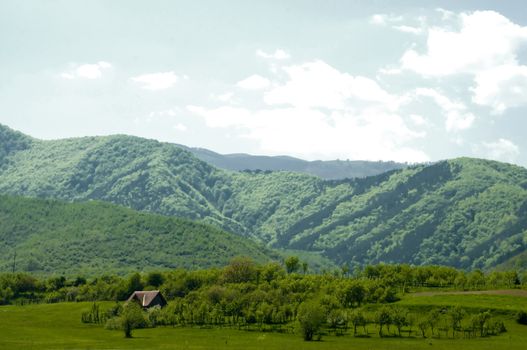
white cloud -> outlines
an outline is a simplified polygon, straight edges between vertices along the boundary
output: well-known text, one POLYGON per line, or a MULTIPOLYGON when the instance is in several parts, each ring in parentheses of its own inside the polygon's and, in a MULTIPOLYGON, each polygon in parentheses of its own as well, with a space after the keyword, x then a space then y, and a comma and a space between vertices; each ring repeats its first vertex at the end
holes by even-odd
POLYGON ((281 49, 277 49, 272 53, 268 53, 260 49, 256 50, 256 55, 260 57, 268 59, 281 60, 285 60, 290 58, 290 54, 285 51, 281 49))
MULTIPOLYGON (((442 16, 443 26, 429 28, 425 53, 420 53, 414 48, 407 50, 400 60, 401 66, 378 71, 386 75, 410 71, 429 77, 442 77, 456 75, 464 75, 473 80, 472 93, 472 102, 478 105, 490 107, 495 114, 503 114, 507 109, 527 105, 527 66, 519 64, 518 59, 521 45, 527 44, 527 26, 519 26, 495 11, 480 11, 457 14, 441 9, 436 9, 442 16)), ((458 130, 470 128, 475 118, 472 114, 464 112, 466 107, 461 108, 447 108, 447 129, 458 130)), ((442 103, 436 98, 438 105, 442 103)))
POLYGON ((233 97, 234 97, 234 93, 229 91, 230 92, 226 92, 219 94, 211 94, 210 97, 214 100, 216 100, 222 102, 228 102, 232 101, 233 97))
POLYGON ((179 79, 179 77, 172 71, 167 72, 152 73, 137 76, 131 78, 132 81, 137 82, 142 84, 142 88, 149 90, 161 90, 168 89, 174 86, 179 79))
POLYGON ((445 127, 447 131, 459 131, 470 128, 473 124, 475 120, 475 116, 469 111, 464 103, 457 101, 452 101, 451 99, 435 90, 430 88, 417 88, 415 92, 416 97, 422 96, 431 98, 443 111, 446 118, 445 127))
POLYGON ((453 12, 448 10, 446 10, 442 8, 436 8, 436 12, 440 13, 442 15, 442 19, 445 20, 449 20, 455 17, 457 15, 453 12))
POLYGON ((270 154, 291 154, 310 159, 323 158, 341 158, 410 161, 416 162, 429 160, 424 152, 404 146, 407 141, 424 136, 424 134, 411 131, 405 124, 401 117, 383 110, 375 109, 363 110, 359 116, 347 111, 335 112, 323 112, 316 109, 292 107, 259 110, 253 111, 246 108, 238 108, 227 106, 210 109, 198 106, 186 106, 189 111, 203 118, 207 126, 215 128, 237 129, 243 137, 255 140, 259 143, 261 150, 270 154))
POLYGON ((428 124, 428 122, 423 116, 415 114, 412 114, 409 116, 411 121, 417 126, 423 126, 428 124))
POLYGON ((264 89, 270 86, 271 82, 266 78, 256 74, 254 74, 243 80, 239 81, 236 85, 241 88, 243 89, 252 90, 259 90, 264 89))
POLYGON ((371 24, 380 25, 385 25, 387 21, 387 15, 383 14, 373 14, 375 15, 371 16, 370 21, 371 24))
MULTIPOLYGON (((401 58, 402 68, 429 76, 443 76, 464 73, 474 74, 478 72, 504 64, 513 64, 517 62, 517 51, 521 43, 527 41, 527 27, 522 27, 513 23, 508 19, 495 11, 478 11, 471 13, 461 13, 456 19, 459 24, 459 30, 449 30, 450 23, 443 27, 433 27, 428 30, 428 35, 426 53, 420 54, 414 49, 407 50, 401 58)), ((447 20, 451 17, 447 15, 447 20)))
POLYGON ((377 71, 381 74, 386 75, 398 75, 402 73, 403 72, 402 69, 398 68, 382 68, 377 71))
MULTIPOLYGON (((267 91, 260 91, 263 101, 267 105, 257 110, 253 107, 226 105, 215 108, 191 105, 187 106, 187 110, 203 119, 208 127, 235 131, 240 137, 256 141, 259 145, 261 152, 272 154, 290 154, 310 159, 344 158, 378 160, 393 160, 419 162, 428 160, 428 156, 423 152, 409 147, 408 143, 425 136, 424 132, 415 131, 408 127, 398 111, 401 98, 390 94, 379 86, 376 81, 365 77, 351 75, 340 71, 320 60, 302 64, 279 67, 272 80, 277 82, 267 91)), ((269 85, 264 83, 259 86, 269 85)))
POLYGON ((426 19, 423 17, 418 17, 419 27, 414 26, 405 24, 399 24, 405 20, 405 18, 401 16, 390 15, 386 14, 375 14, 371 16, 369 22, 372 24, 379 26, 389 26, 394 29, 401 32, 415 34, 420 34, 424 31, 422 27, 424 24, 426 19))
POLYGON ((516 160, 520 153, 519 147, 511 141, 506 139, 500 138, 499 140, 492 142, 485 142, 482 144, 485 156, 491 159, 513 163, 516 160))
POLYGON ((407 33, 416 34, 421 34, 423 31, 423 29, 419 27, 415 27, 406 25, 401 25, 397 26, 394 26, 393 28, 399 31, 407 33))
POLYGON ((60 74, 61 78, 70 80, 78 78, 84 79, 88 79, 92 80, 101 78, 103 74, 103 71, 112 68, 112 66, 109 62, 101 61, 94 64, 84 64, 80 65, 72 64, 72 69, 69 70, 60 74))
POLYGON ((375 14, 370 17, 369 23, 376 25, 383 26, 387 25, 391 23, 395 23, 403 21, 403 17, 401 16, 397 16, 389 14, 375 14))
POLYGON ((317 60, 299 65, 288 66, 283 68, 289 78, 284 84, 280 85, 265 93, 264 100, 268 105, 291 105, 300 108, 314 108, 343 109, 350 106, 351 100, 365 102, 382 103, 391 108, 395 108, 398 102, 396 98, 385 91, 373 80, 359 76, 355 77, 337 70, 321 60, 317 60))
POLYGON ((478 73, 475 78, 475 86, 472 90, 474 94, 472 101, 477 104, 491 107, 495 113, 500 114, 513 107, 517 107, 527 105, 527 66, 511 65, 504 65, 489 70, 478 73))

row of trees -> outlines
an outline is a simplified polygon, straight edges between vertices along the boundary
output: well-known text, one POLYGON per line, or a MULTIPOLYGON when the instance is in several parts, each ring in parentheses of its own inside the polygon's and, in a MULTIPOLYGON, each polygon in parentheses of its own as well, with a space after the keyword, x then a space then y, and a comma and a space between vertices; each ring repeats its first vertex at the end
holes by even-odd
POLYGON ((507 330, 501 320, 493 319, 490 311, 471 313, 458 306, 446 308, 434 309, 428 312, 418 311, 411 312, 406 308, 395 305, 384 305, 374 308, 343 309, 319 299, 307 299, 297 306, 278 311, 266 303, 252 304, 252 313, 247 314, 243 312, 237 318, 232 310, 223 310, 219 307, 212 307, 202 304, 197 309, 178 300, 171 302, 168 307, 151 309, 143 311, 136 302, 122 304, 118 304, 101 311, 98 304, 94 303, 91 309, 81 315, 81 322, 103 324, 109 329, 123 329, 126 337, 131 336, 131 329, 161 326, 189 326, 222 327, 236 326, 240 329, 270 330, 284 332, 300 332, 305 340, 311 340, 315 337, 320 338, 325 331, 340 335, 351 330, 353 336, 368 337, 375 333, 380 337, 398 337, 411 336, 465 338, 482 337, 501 334, 507 330))
POLYGON ((382 265, 369 266, 352 272, 345 268, 340 271, 320 274, 306 274, 307 268, 297 257, 286 258, 283 264, 276 262, 258 265, 248 258, 235 258, 225 268, 193 271, 180 269, 162 272, 152 272, 144 274, 135 273, 125 278, 113 275, 103 276, 90 279, 79 277, 68 279, 64 277, 38 278, 24 273, 8 274, 0 274, 0 304, 34 302, 124 300, 135 290, 160 289, 168 300, 185 297, 196 291, 201 299, 208 300, 214 305, 216 300, 223 298, 240 300, 240 296, 251 297, 253 293, 262 295, 275 294, 271 299, 277 297, 298 303, 305 299, 306 295, 324 294, 334 298, 343 307, 357 307, 364 303, 386 302, 395 301, 397 293, 404 293, 416 288, 431 287, 446 287, 461 290, 505 287, 510 288, 520 286, 521 282, 516 272, 493 272, 486 274, 480 271, 466 272, 448 267, 436 266, 382 265))

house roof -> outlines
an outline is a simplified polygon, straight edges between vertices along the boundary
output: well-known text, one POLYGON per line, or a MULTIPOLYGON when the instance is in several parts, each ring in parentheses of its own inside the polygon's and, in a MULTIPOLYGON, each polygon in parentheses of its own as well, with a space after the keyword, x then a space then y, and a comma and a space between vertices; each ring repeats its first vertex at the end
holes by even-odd
POLYGON ((136 291, 129 297, 127 301, 129 301, 134 300, 134 299, 139 301, 142 307, 148 307, 156 297, 157 296, 159 295, 164 302, 164 299, 162 295, 159 290, 154 290, 156 291, 136 291))

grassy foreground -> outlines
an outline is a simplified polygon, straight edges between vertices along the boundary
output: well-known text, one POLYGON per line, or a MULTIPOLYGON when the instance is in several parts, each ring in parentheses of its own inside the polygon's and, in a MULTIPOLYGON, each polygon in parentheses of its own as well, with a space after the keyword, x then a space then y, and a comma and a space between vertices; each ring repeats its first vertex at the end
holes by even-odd
MULTIPOLYGON (((516 324, 511 317, 504 315, 508 332, 502 335, 485 338, 467 339, 423 339, 419 337, 411 338, 378 338, 373 333, 371 338, 355 338, 349 335, 341 336, 324 336, 321 342, 304 342, 300 335, 241 331, 229 329, 208 329, 160 327, 153 329, 135 330, 133 339, 124 339, 122 332, 105 330, 102 326, 85 325, 80 322, 80 313, 90 307, 91 303, 59 303, 22 306, 0 306, 0 349, 329 349, 333 350, 344 349, 475 349, 524 349, 527 342, 527 327, 516 324)), ((502 304, 504 310, 509 308, 511 299, 507 298, 505 304, 502 296, 485 296, 485 305, 492 305, 498 310, 502 304)), ((401 303, 410 306, 422 307, 424 302, 430 302, 430 297, 410 297, 404 299, 401 303)), ((483 305, 480 296, 455 297, 464 304, 483 305)), ((523 298, 515 298, 519 305, 523 304, 523 298)), ((431 304, 442 304, 443 300, 439 303, 431 302, 431 304)))

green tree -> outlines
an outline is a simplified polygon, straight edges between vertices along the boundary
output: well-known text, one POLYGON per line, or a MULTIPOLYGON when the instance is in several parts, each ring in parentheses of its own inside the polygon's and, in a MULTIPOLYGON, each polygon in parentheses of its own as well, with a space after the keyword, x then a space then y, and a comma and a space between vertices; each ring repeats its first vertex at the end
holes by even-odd
POLYGON ((364 332, 367 333, 366 328, 367 321, 361 310, 357 309, 354 309, 350 316, 350 322, 352 323, 353 327, 353 335, 356 336, 357 334, 357 328, 359 327, 363 327, 364 332))
POLYGON ((386 324, 387 327, 392 321, 392 311, 389 307, 383 306, 376 314, 376 322, 378 323, 379 327, 379 336, 383 338, 383 328, 386 324))
POLYGON ((319 332, 324 322, 325 318, 325 311, 323 307, 317 302, 312 301, 303 303, 299 306, 297 317, 304 340, 308 341, 312 340, 314 335, 319 332))
POLYGON ((455 337, 455 332, 460 328, 465 312, 460 306, 456 306, 449 311, 450 321, 451 321, 452 333, 453 337, 455 337))
POLYGON ((237 257, 232 259, 229 265, 224 268, 223 274, 223 278, 225 282, 232 283, 238 283, 249 282, 255 280, 257 275, 257 270, 254 262, 251 258, 245 257, 237 257))
POLYGON ((294 256, 290 256, 286 258, 284 262, 286 267, 287 273, 291 273, 296 272, 299 270, 300 266, 300 261, 298 257, 294 256))
POLYGON ((430 311, 427 316, 427 323, 431 330, 432 336, 434 335, 434 330, 439 322, 439 321, 441 314, 439 310, 435 309, 430 311))
POLYGON ((152 272, 148 274, 146 279, 146 283, 148 286, 152 286, 157 288, 163 284, 164 280, 164 278, 162 274, 158 272, 152 272))
POLYGON ((132 330, 137 328, 141 326, 145 321, 142 310, 139 304, 135 302, 126 303, 120 316, 121 326, 124 332, 126 338, 132 338, 132 330))
POLYGON ((395 326, 396 327, 398 332, 398 336, 401 337, 401 329, 409 324, 408 311, 407 309, 402 308, 398 307, 394 307, 392 310, 392 321, 395 326))
POLYGON ((426 332, 430 325, 428 318, 422 318, 418 320, 417 325, 417 326, 421 332, 423 338, 426 338, 426 332))
POLYGON ((139 273, 138 274, 137 272, 132 274, 129 278, 127 282, 127 286, 128 292, 129 295, 135 291, 137 291, 142 290, 144 286, 143 285, 141 281, 141 277, 139 273))

